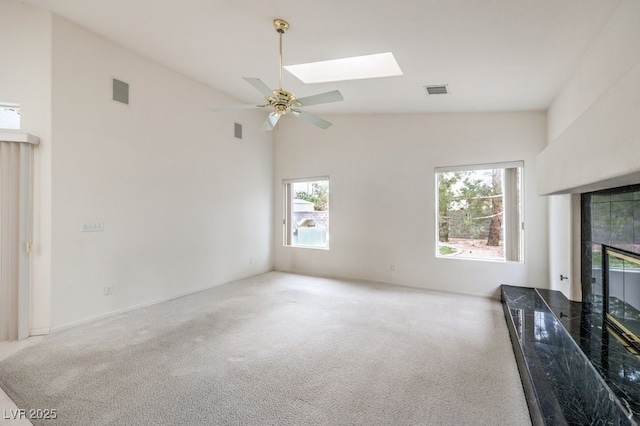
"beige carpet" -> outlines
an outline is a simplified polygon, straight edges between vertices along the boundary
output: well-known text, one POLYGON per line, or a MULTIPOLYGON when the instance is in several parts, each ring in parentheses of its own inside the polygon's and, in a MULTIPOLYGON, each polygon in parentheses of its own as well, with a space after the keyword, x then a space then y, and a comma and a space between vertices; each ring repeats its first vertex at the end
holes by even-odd
POLYGON ((430 292, 396 286, 319 278, 272 272, 54 334, 0 362, 0 385, 20 408, 57 409, 58 420, 33 424, 89 425, 414 425, 530 425, 528 412, 501 307, 498 301, 430 292))

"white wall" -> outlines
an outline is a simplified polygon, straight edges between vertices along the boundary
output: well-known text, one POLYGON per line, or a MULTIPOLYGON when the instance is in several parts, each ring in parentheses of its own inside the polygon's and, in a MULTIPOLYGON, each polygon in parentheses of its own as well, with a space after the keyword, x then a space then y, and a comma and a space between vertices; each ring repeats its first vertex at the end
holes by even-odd
POLYGON ((148 303, 177 296, 271 270, 273 183, 272 134, 259 131, 265 115, 259 112, 245 111, 216 114, 208 110, 213 106, 237 102, 208 87, 150 61, 54 15, 53 22, 53 206, 52 324, 55 328, 148 303), (130 107, 110 100, 110 79, 112 75, 130 84, 130 107), (104 232, 80 233, 81 224, 87 221, 104 221, 104 232), (244 124, 244 140, 233 138, 234 121, 244 124), (105 285, 113 286, 113 294, 105 297, 102 290, 105 285))
POLYGON ((640 182, 640 79, 640 3, 636 0, 624 0, 616 11, 580 65, 575 74, 558 96, 548 111, 550 145, 539 155, 539 189, 541 194, 581 192, 640 182))
MULTIPOLYGON (((572 281, 575 277, 572 268, 571 258, 574 254, 572 250, 571 203, 571 195, 555 195, 548 197, 549 226, 548 228, 549 248, 548 252, 549 260, 549 281, 551 289, 561 291, 566 296, 571 298, 572 281), (562 280, 561 276, 567 278, 562 280)), ((575 255, 579 255, 579 250, 575 255)))
POLYGON ((382 281, 427 288, 496 297, 500 284, 547 287, 547 203, 545 198, 538 197, 535 178, 535 157, 546 145, 546 120, 544 112, 526 113, 379 115, 353 115, 328 117, 335 125, 324 131, 288 116, 284 118, 276 138, 275 153, 275 212, 274 216, 275 266, 278 270, 382 281), (525 239, 525 263, 509 263, 435 258, 435 167, 506 161, 525 160, 525 219, 527 229, 525 239), (282 179, 318 176, 330 175, 330 251, 282 246, 282 179), (390 271, 391 262, 397 265, 397 271, 390 271))
POLYGON ((51 94, 51 17, 49 13, 16 0, 2 0, 0 4, 0 101, 21 104, 21 130, 34 135, 40 138, 40 145, 36 148, 34 156, 34 241, 32 256, 32 263, 30 297, 30 334, 46 334, 50 328, 51 219, 50 211, 51 201, 51 94))
POLYGON ((640 58, 638 43, 640 39, 640 4, 634 0, 623 0, 581 62, 570 80, 558 95, 549 109, 548 120, 548 140, 553 142, 626 74, 633 68, 640 58))
MULTIPOLYGON (((584 192, 636 183, 640 181, 640 94, 640 3, 636 0, 624 0, 614 14, 584 58, 573 77, 555 99, 548 112, 548 130, 549 146, 538 156, 538 174, 539 190, 541 194, 584 192)), ((577 196, 573 195, 573 201, 569 202, 569 195, 564 195, 564 202, 550 202, 550 222, 552 226, 549 238, 551 282, 557 281, 558 270, 573 269, 571 290, 557 283, 559 288, 575 300, 580 300, 579 254, 579 205, 577 196), (573 228, 573 243, 567 239, 565 230, 560 228, 560 224, 573 228), (561 253, 572 253, 570 261, 561 253), (566 223, 567 218, 572 218, 570 224, 566 223)))

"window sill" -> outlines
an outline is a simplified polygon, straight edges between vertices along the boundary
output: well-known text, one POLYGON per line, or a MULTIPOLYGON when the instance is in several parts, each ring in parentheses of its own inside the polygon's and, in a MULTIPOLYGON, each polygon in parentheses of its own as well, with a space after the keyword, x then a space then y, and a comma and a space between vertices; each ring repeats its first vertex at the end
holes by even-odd
POLYGON ((34 145, 38 145, 40 141, 39 138, 28 133, 23 132, 19 131, 13 131, 6 129, 2 129, 0 132, 0 141, 5 142, 12 142, 29 143, 34 145))
POLYGON ((479 258, 471 257, 447 256, 443 256, 435 255, 436 259, 446 259, 462 261, 472 261, 489 262, 494 263, 517 264, 523 264, 525 261, 510 261, 502 259, 479 258))

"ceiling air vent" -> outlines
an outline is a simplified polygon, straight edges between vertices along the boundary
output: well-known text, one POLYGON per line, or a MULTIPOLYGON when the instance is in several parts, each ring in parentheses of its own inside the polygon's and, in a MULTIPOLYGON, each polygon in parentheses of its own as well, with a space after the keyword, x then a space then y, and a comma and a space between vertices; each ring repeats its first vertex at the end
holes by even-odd
POLYGON ((449 94, 448 85, 444 84, 446 85, 436 85, 424 86, 425 90, 426 91, 428 95, 434 95, 449 94))

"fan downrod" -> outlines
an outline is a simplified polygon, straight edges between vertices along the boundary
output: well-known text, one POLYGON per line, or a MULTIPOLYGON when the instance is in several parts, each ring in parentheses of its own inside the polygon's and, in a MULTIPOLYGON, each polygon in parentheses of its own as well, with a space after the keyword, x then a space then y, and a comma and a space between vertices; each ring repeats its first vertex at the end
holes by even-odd
POLYGON ((275 28, 278 33, 283 34, 288 30, 290 26, 288 22, 282 19, 278 19, 273 20, 273 24, 275 28))

